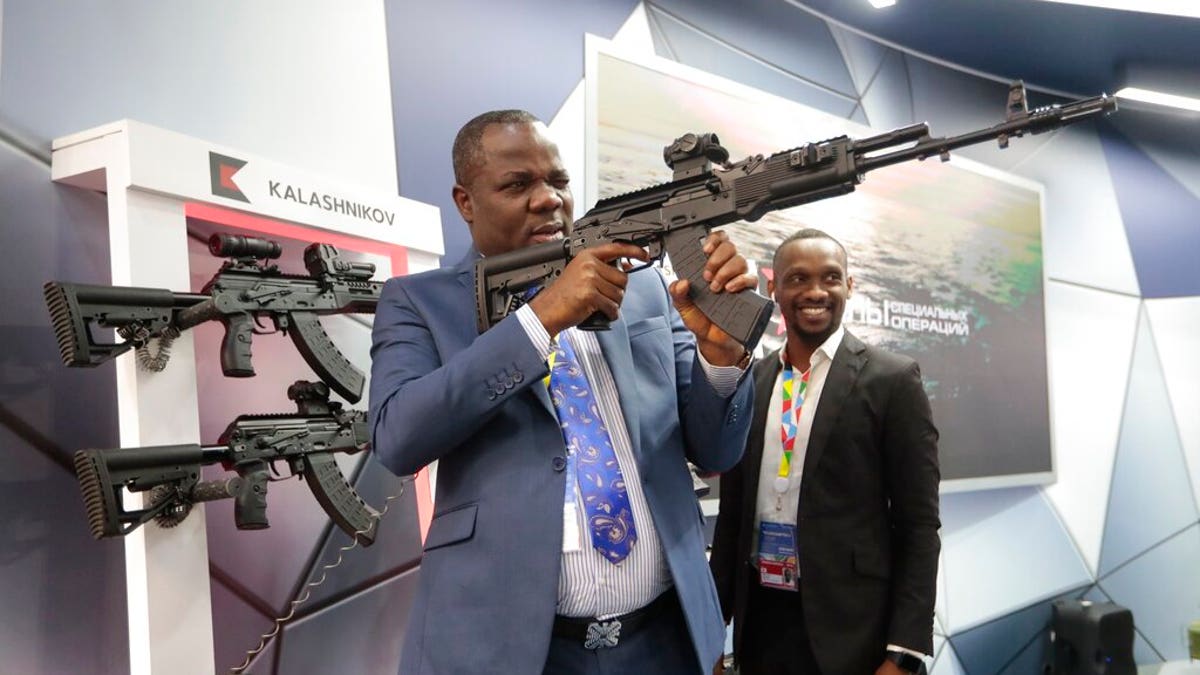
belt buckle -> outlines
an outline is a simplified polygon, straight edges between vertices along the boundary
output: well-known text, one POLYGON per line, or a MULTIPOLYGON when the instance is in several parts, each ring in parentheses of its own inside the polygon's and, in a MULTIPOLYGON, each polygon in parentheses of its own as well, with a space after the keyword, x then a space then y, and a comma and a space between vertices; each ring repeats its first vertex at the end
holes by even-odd
POLYGON ((614 619, 609 621, 599 621, 591 622, 587 627, 587 634, 583 644, 585 649, 593 650, 616 647, 619 641, 622 624, 619 620, 614 619))

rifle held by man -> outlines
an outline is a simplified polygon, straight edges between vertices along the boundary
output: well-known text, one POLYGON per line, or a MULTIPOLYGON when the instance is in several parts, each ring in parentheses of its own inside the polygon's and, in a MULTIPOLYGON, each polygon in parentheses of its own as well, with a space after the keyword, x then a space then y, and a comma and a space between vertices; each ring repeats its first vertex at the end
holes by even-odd
MULTIPOLYGON (((1116 100, 1107 95, 1028 110, 1023 82, 1011 83, 1005 121, 991 127, 948 138, 930 138, 928 124, 920 123, 858 140, 841 136, 778 152, 768 157, 756 155, 732 164, 715 134, 686 134, 664 149, 664 161, 674 171, 673 181, 601 200, 571 227, 564 239, 480 259, 476 264, 477 328, 482 333, 524 304, 525 290, 553 282, 582 250, 611 242, 628 242, 645 248, 653 261, 667 253, 678 278, 688 279, 692 300, 711 320, 749 349, 755 347, 770 318, 774 303, 749 289, 733 294, 711 292, 702 276, 706 259, 701 246, 711 229, 739 221, 756 221, 768 212, 853 192, 868 171, 915 159, 920 160, 936 156, 947 162, 951 150, 995 139, 1003 149, 1012 138, 1039 133, 1116 110, 1116 100)), ((597 313, 578 327, 593 330, 608 328, 608 318, 597 313)))

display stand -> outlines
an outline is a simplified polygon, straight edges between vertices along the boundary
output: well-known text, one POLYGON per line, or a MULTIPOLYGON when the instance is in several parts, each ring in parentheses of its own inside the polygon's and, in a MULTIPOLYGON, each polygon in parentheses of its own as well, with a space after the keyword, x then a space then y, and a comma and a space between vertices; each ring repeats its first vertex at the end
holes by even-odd
MULTIPOLYGON (((313 238, 338 245, 338 235, 381 243, 390 254, 393 275, 435 268, 443 251, 439 209, 394 195, 355 188, 242 152, 125 119, 55 140, 52 146, 52 180, 107 194, 112 285, 162 288, 191 293, 186 225, 188 216, 217 213, 315 228, 313 238)), ((131 674, 136 675, 214 674, 213 632, 204 510, 199 504, 180 525, 166 530, 151 522, 125 537, 131 674)), ((171 364, 161 372, 140 371, 131 352, 116 359, 116 376, 121 448, 202 442, 200 438, 195 362, 192 335, 187 330, 173 345, 171 364)), ((427 476, 419 476, 416 486, 422 535, 427 531, 431 508, 427 476)), ((134 508, 141 493, 130 493, 126 503, 134 508)))

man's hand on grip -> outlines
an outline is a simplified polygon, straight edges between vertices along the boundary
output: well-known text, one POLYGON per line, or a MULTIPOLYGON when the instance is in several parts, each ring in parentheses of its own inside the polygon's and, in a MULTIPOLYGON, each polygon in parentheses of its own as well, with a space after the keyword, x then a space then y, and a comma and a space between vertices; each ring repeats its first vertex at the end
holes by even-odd
POLYGON ((562 275, 528 303, 550 335, 554 336, 566 328, 577 325, 598 311, 611 320, 616 320, 627 283, 627 273, 612 264, 617 259, 629 258, 647 261, 649 256, 644 249, 632 244, 610 243, 582 250, 565 268, 562 275))

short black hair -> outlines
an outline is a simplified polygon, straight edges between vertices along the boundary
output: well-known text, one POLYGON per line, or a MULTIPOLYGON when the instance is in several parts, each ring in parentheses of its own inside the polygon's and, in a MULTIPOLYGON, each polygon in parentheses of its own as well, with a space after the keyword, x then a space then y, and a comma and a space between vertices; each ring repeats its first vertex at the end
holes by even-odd
POLYGON ((481 141, 486 128, 494 124, 533 124, 540 121, 536 116, 524 110, 508 109, 491 111, 480 114, 469 121, 457 132, 452 148, 452 160, 455 182, 461 185, 466 185, 470 169, 481 160, 481 141))
POLYGON ((792 234, 782 241, 775 251, 772 261, 772 268, 778 268, 777 260, 780 252, 784 247, 793 242, 810 239, 823 238, 833 242, 841 252, 843 268, 848 268, 848 257, 846 249, 838 240, 822 230, 814 228, 804 228, 792 234))

